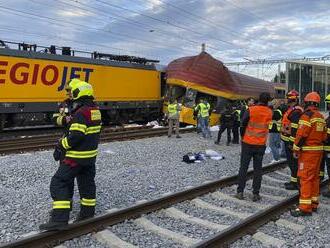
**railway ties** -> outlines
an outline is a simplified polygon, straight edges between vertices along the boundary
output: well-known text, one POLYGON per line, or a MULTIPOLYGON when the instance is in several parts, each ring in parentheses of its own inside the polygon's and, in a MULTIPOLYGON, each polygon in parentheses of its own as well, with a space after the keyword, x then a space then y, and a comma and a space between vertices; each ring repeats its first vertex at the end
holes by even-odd
MULTIPOLYGON (((248 234, 253 234, 252 238, 266 245, 270 243, 284 245, 285 241, 268 233, 258 230, 259 226, 272 221, 296 202, 298 197, 296 191, 289 191, 283 190, 283 183, 290 178, 288 169, 283 169, 284 162, 263 167, 264 173, 269 173, 264 176, 261 192, 263 193, 261 202, 252 202, 249 188, 252 182, 247 182, 247 188, 244 200, 239 200, 233 197, 236 190, 236 176, 221 179, 217 181, 207 182, 197 187, 190 187, 181 192, 164 194, 161 198, 149 201, 139 201, 136 205, 126 209, 116 209, 110 210, 104 215, 69 226, 69 231, 41 233, 11 244, 6 247, 36 247, 48 244, 55 245, 92 232, 93 234, 87 237, 94 242, 104 246, 115 247, 152 247, 152 244, 157 244, 161 247, 220 247, 248 234), (274 170, 280 170, 280 174, 274 170)), ((304 226, 287 219, 279 218, 274 225, 293 231, 300 232, 304 230, 304 226)), ((72 247, 71 241, 67 244, 63 243, 61 247, 72 247)))

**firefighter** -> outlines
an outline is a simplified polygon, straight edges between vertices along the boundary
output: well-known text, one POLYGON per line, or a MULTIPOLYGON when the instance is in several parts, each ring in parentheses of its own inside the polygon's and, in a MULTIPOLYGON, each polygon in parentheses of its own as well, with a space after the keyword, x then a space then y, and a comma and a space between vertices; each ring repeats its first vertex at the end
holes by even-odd
POLYGON ((72 119, 69 125, 69 131, 67 135, 60 140, 55 149, 53 156, 56 161, 60 161, 60 165, 56 173, 52 178, 50 186, 50 190, 53 201, 53 208, 49 222, 45 224, 40 225, 40 230, 62 230, 67 228, 72 198, 72 184, 75 178, 77 178, 78 187, 80 195, 80 212, 76 221, 79 221, 88 218, 93 217, 95 212, 96 198, 96 188, 94 179, 95 175, 95 164, 97 153, 97 149, 99 141, 99 136, 101 128, 101 114, 98 107, 93 100, 93 90, 91 85, 78 79, 72 79, 69 84, 71 90, 73 102, 72 119))
POLYGON ((233 110, 235 111, 233 112, 234 118, 232 131, 233 135, 233 144, 239 144, 239 134, 240 120, 240 116, 241 110, 236 106, 234 106, 233 110))
POLYGON ((312 211, 316 211, 319 203, 319 175, 320 165, 323 154, 323 143, 326 137, 326 124, 323 116, 319 111, 320 97, 317 92, 309 92, 304 99, 305 109, 299 120, 299 127, 295 139, 293 148, 294 156, 298 158, 298 173, 300 188, 299 207, 296 209, 291 211, 291 215, 295 217, 303 216, 312 214, 312 211))
MULTIPOLYGON (((327 134, 327 138, 324 144, 324 157, 321 164, 320 176, 323 181, 325 169, 325 164, 326 166, 329 177, 330 169, 330 112, 326 120, 327 134)), ((325 99, 327 110, 330 111, 330 93, 325 99)), ((322 194, 325 197, 330 198, 330 185, 329 183, 328 190, 322 194)))
POLYGON ((179 113, 181 109, 179 103, 178 105, 177 100, 171 99, 170 98, 170 103, 168 106, 168 118, 169 122, 168 137, 170 138, 172 134, 173 128, 173 124, 175 124, 175 130, 176 138, 181 138, 181 136, 179 134, 179 113))
POLYGON ((288 109, 283 116, 282 121, 281 136, 281 140, 284 142, 287 161, 291 172, 290 182, 286 182, 284 185, 287 190, 298 190, 297 177, 298 163, 297 159, 293 157, 293 153, 292 149, 296 134, 298 126, 298 122, 303 110, 298 104, 299 102, 299 94, 296 90, 292 90, 287 93, 287 97, 288 109))
POLYGON ((267 106, 271 98, 269 93, 264 92, 260 94, 258 105, 250 106, 243 116, 241 124, 242 128, 241 130, 242 140, 241 159, 240 164, 238 184, 237 193, 235 197, 239 199, 245 198, 243 194, 246 183, 246 179, 247 171, 252 157, 253 159, 254 174, 253 183, 253 201, 257 201, 261 199, 259 193, 261 185, 262 175, 262 162, 266 147, 266 143, 269 129, 269 125, 272 119, 272 113, 271 109, 267 106))
POLYGON ((233 126, 234 118, 234 114, 232 108, 233 107, 229 104, 227 104, 225 111, 221 114, 220 121, 220 127, 218 133, 217 141, 215 141, 215 144, 220 144, 221 136, 224 131, 227 130, 227 142, 226 144, 228 147, 231 141, 231 131, 233 126))

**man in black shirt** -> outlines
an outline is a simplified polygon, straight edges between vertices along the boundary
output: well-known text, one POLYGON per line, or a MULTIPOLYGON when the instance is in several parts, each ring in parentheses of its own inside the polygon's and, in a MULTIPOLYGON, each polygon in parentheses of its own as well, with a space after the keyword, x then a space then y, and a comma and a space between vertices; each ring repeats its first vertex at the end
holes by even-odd
POLYGON ((221 114, 220 121, 220 126, 218 134, 217 141, 216 140, 215 144, 220 144, 221 136, 224 131, 227 130, 227 142, 226 144, 228 147, 231 141, 231 131, 233 127, 234 121, 234 114, 232 108, 233 107, 229 104, 227 104, 225 111, 221 114))

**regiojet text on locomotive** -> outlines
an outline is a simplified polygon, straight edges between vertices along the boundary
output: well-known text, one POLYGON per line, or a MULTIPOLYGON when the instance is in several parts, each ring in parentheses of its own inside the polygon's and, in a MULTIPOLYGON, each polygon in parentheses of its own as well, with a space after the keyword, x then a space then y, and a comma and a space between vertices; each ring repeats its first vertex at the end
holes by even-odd
POLYGON ((61 92, 64 88, 66 82, 73 78, 79 78, 87 82, 89 81, 91 73, 93 73, 94 69, 85 67, 78 67, 62 66, 50 64, 42 64, 34 63, 36 64, 22 62, 12 63, 8 61, 4 61, 0 60, 0 84, 10 83, 11 82, 18 85, 25 84, 30 84, 35 85, 40 82, 46 86, 58 85, 57 90, 61 92))

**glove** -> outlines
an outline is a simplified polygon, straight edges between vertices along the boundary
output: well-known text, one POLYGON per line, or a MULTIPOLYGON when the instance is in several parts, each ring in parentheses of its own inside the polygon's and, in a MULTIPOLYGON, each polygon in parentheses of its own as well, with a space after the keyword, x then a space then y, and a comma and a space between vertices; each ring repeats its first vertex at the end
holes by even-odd
POLYGON ((55 149, 53 153, 53 157, 55 161, 60 161, 64 160, 65 156, 65 152, 66 152, 64 148, 59 144, 58 143, 55 147, 55 149))

